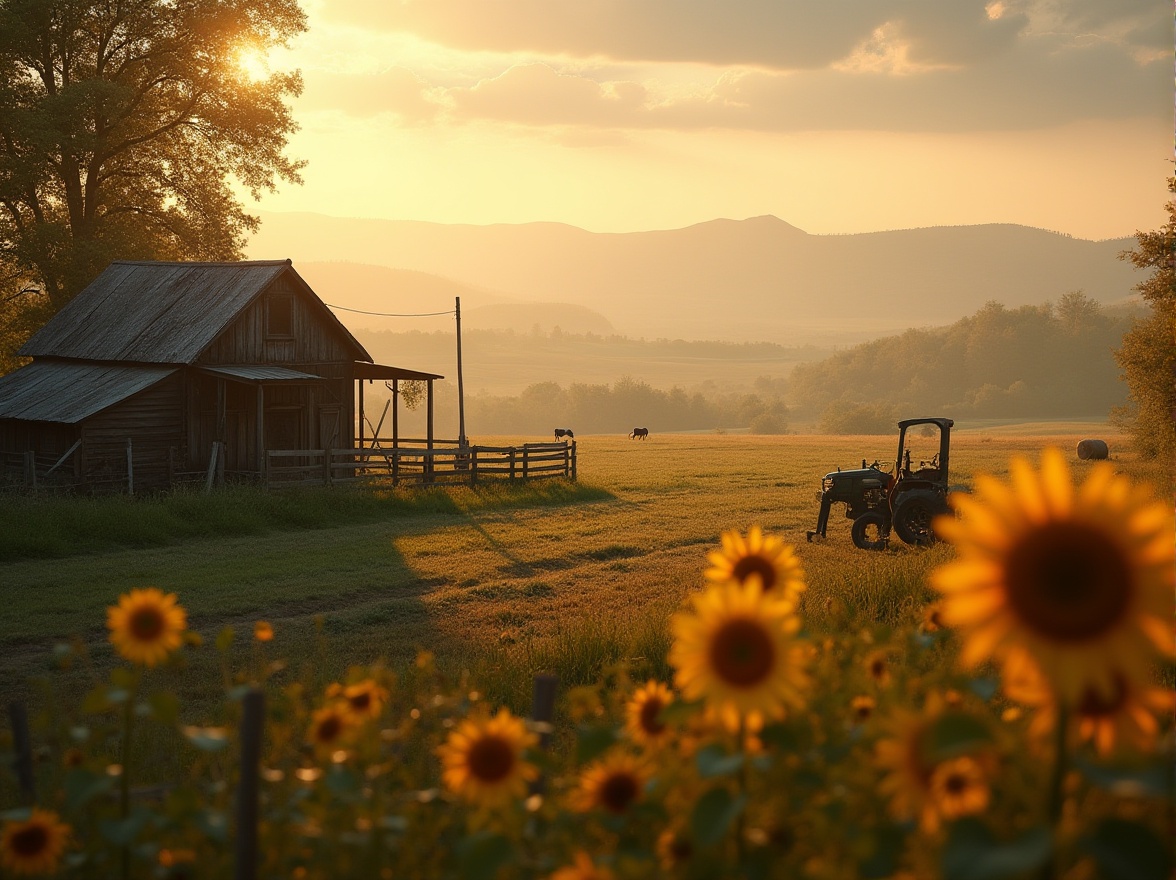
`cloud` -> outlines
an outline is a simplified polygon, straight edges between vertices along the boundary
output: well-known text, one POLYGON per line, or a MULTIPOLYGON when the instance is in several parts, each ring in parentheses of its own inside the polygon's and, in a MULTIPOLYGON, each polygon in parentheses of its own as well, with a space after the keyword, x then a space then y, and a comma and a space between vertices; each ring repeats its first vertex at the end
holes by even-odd
POLYGON ((600 83, 583 76, 560 74, 545 63, 515 65, 496 78, 481 81, 473 87, 449 89, 447 96, 452 105, 452 116, 459 118, 482 118, 536 125, 575 125, 608 126, 632 123, 640 114, 646 93, 644 86, 634 82, 616 82, 600 83))
POLYGON ((885 24, 896 26, 913 42, 916 56, 949 63, 964 62, 1008 45, 1025 19, 1015 11, 996 20, 987 14, 988 0, 728 0, 720 4, 711 0, 512 0, 503 3, 484 0, 410 0, 376 4, 363 0, 333 0, 323 11, 330 19, 364 27, 411 33, 440 45, 472 51, 507 52, 651 62, 676 62, 765 67, 782 71, 824 67, 843 58, 885 24))
POLYGON ((417 123, 434 118, 440 109, 438 102, 443 90, 433 88, 413 72, 401 67, 394 67, 378 73, 343 73, 326 70, 310 70, 304 76, 304 91, 299 103, 300 109, 321 111, 334 110, 356 117, 368 117, 386 113, 395 114, 404 122, 417 123))

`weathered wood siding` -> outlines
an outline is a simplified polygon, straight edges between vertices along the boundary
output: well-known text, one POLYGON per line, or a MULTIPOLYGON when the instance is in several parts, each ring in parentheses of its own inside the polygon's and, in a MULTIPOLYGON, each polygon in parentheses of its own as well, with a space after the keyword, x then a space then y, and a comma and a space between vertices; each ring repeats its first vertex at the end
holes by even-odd
POLYGON ((127 479, 127 440, 131 439, 135 489, 167 486, 169 476, 169 449, 176 448, 176 461, 183 461, 186 456, 186 438, 183 403, 184 381, 182 374, 177 373, 152 387, 96 414, 81 425, 83 445, 80 451, 82 476, 87 482, 100 483, 127 479))

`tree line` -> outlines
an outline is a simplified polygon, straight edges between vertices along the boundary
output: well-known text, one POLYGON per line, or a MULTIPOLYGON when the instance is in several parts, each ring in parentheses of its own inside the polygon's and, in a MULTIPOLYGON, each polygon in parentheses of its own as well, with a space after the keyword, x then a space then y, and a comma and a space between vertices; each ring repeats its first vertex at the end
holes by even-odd
POLYGON ((790 402, 805 416, 816 419, 822 431, 833 433, 868 433, 894 423, 897 418, 932 413, 958 418, 1040 418, 1102 416, 1127 401, 1127 389, 1120 380, 1114 353, 1131 321, 1125 313, 1110 314, 1080 291, 1063 295, 1058 303, 1009 309, 995 301, 946 328, 919 329, 861 344, 821 361, 797 365, 790 376, 790 402))

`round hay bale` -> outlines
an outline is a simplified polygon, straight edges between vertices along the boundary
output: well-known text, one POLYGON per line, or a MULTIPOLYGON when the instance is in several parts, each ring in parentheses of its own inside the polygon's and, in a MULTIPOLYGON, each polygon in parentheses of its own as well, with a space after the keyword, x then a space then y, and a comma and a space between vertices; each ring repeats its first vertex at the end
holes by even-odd
POLYGON ((1097 439, 1086 439, 1079 442, 1077 449, 1077 455, 1080 460, 1100 460, 1107 459, 1108 455, 1108 447, 1105 441, 1097 439))

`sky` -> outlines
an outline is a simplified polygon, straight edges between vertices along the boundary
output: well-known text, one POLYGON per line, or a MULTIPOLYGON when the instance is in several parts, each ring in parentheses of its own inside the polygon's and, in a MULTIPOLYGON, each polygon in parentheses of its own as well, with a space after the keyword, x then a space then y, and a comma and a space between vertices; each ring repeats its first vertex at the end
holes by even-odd
POLYGON ((816 235, 944 225, 1019 223, 1092 239, 1123 237, 1162 224, 1173 157, 1173 16, 1171 4, 1152 0, 304 0, 310 28, 290 46, 254 63, 301 71, 306 88, 292 106, 302 129, 291 138, 288 155, 307 160, 303 186, 287 185, 249 206, 260 211, 310 211, 337 216, 477 224, 556 221, 603 233, 678 228, 721 217, 735 219, 771 214, 816 235))

